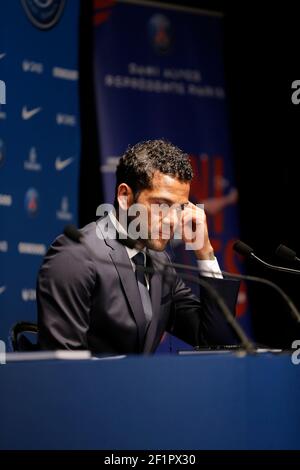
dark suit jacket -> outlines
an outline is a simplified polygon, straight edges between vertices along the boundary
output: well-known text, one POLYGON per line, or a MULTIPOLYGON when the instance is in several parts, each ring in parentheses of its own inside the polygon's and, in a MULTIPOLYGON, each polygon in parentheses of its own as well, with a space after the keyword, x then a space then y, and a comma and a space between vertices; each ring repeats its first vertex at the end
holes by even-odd
MULTIPOLYGON (((131 353, 150 353, 155 351, 165 331, 170 332, 184 341, 195 346, 209 344, 229 344, 236 343, 236 338, 217 307, 204 290, 200 290, 197 298, 176 274, 175 268, 169 268, 170 276, 164 276, 157 270, 162 268, 159 262, 170 262, 167 253, 150 250, 152 267, 155 271, 150 277, 150 288, 153 311, 153 318, 147 331, 142 304, 134 272, 125 247, 120 241, 111 238, 111 224, 107 224, 107 217, 84 227, 81 231, 89 248, 81 244, 73 242, 64 235, 60 235, 54 242, 46 255, 38 276, 37 289, 39 343, 42 349, 88 349, 96 353, 126 354, 131 353), (108 227, 108 234, 104 231, 108 227)), ((223 297, 230 309, 234 311, 239 285, 236 281, 221 279, 205 278, 223 297)))

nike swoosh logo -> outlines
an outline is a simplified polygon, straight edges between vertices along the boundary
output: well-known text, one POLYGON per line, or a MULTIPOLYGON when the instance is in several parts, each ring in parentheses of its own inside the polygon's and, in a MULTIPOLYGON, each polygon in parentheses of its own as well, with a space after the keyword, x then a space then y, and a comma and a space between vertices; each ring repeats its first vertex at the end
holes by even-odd
POLYGON ((57 157, 55 163, 55 167, 57 171, 61 171, 62 170, 72 163, 72 162, 74 158, 72 157, 69 158, 64 160, 61 160, 60 157, 57 157))
POLYGON ((6 55, 6 53, 1 53, 0 56, 0 60, 3 59, 6 55))
POLYGON ((31 118, 42 110, 41 106, 30 110, 29 111, 25 105, 22 110, 22 116, 23 120, 27 120, 31 119, 31 118))
POLYGON ((6 286, 1 286, 0 289, 0 295, 6 290, 6 286))

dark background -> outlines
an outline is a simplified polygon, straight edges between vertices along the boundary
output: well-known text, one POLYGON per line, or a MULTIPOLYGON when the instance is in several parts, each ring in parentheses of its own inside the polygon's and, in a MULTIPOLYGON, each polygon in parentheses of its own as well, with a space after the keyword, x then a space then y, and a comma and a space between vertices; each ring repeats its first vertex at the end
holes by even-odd
MULTIPOLYGON (((291 103, 291 83, 300 77, 298 51, 300 15, 293 4, 269 5, 265 2, 241 2, 201 1, 173 1, 162 2, 224 12, 224 49, 226 84, 228 97, 231 135, 236 182, 240 197, 239 205, 240 211, 241 239, 253 247, 258 255, 272 262, 283 264, 273 254, 279 243, 283 243, 300 253, 298 213, 298 160, 300 153, 300 141, 299 134, 300 108, 291 103)), ((96 124, 96 112, 94 104, 92 68, 93 45, 92 30, 92 1, 84 0, 82 4, 80 64, 82 129, 82 154, 90 154, 89 159, 82 159, 80 187, 80 226, 94 219, 95 209, 103 200, 99 175, 99 151, 96 124)), ((248 284, 254 335, 256 342, 272 346, 289 348, 294 339, 300 338, 300 329, 290 317, 288 309, 277 294, 268 288, 248 284)), ((300 284, 297 276, 274 273, 250 261, 246 263, 246 273, 265 277, 276 282, 289 294, 300 309, 300 284)))

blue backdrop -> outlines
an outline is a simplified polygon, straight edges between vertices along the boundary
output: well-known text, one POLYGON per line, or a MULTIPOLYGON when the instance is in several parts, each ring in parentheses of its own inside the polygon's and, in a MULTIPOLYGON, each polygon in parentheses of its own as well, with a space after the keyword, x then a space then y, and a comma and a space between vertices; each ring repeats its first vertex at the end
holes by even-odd
POLYGON ((6 83, 6 104, 0 107, 0 338, 6 341, 9 328, 16 320, 36 320, 35 292, 36 276, 46 250, 53 238, 60 233, 66 223, 77 223, 77 202, 80 147, 78 73, 78 42, 79 0, 40 0, 6 0, 0 2, 0 79, 6 83))
MULTIPOLYGON (((194 167, 195 177, 191 192, 191 200, 195 203, 205 203, 211 239, 220 264, 224 270, 238 271, 241 267, 232 250, 232 243, 238 237, 239 229, 237 210, 238 193, 235 187, 232 164, 227 102, 224 79, 223 36, 223 20, 221 14, 152 4, 148 5, 123 0, 116 2, 100 0, 94 2, 95 66, 95 84, 97 104, 99 133, 102 156, 101 166, 106 202, 113 202, 115 180, 114 173, 119 158, 130 143, 134 145, 137 141, 164 137, 190 154, 194 167)), ((237 312, 241 322, 250 330, 245 287, 242 284, 237 312)), ((173 247, 173 254, 187 263, 193 262, 192 254, 184 250, 182 246, 173 247)))

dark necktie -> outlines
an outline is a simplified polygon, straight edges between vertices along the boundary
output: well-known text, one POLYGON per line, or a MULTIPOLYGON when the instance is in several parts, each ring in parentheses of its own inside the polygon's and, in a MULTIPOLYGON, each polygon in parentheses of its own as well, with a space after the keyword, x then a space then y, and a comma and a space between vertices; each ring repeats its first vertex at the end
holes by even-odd
POLYGON ((152 307, 151 300, 149 292, 147 288, 147 284, 145 276, 145 272, 138 267, 145 267, 145 254, 142 252, 138 252, 131 260, 136 264, 136 268, 135 273, 140 294, 145 315, 148 324, 150 323, 152 318, 152 307))

